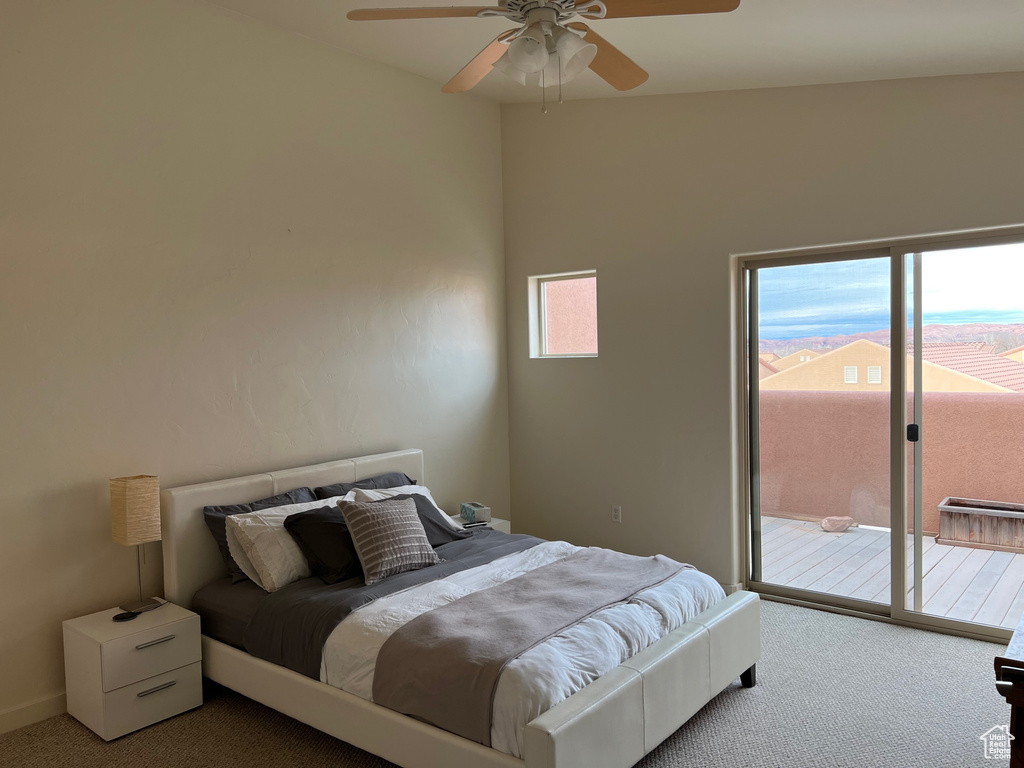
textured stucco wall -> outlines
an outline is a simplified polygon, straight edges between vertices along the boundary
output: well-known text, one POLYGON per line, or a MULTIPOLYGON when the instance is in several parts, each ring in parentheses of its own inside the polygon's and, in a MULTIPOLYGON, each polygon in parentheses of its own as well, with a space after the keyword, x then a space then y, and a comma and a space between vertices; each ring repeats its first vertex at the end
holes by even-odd
MULTIPOLYGON (((889 401, 887 393, 856 393, 771 391, 760 394, 762 515, 821 517, 847 514, 862 523, 886 527, 890 526, 889 401)), ((921 449, 923 453, 923 531, 933 534, 938 531, 938 505, 947 495, 1024 504, 1024 393, 956 393, 936 392, 924 394, 921 449)), ((908 467, 912 467, 914 446, 908 443, 908 467)))
POLYGON ((555 280, 544 283, 545 299, 545 313, 546 353, 551 354, 592 354, 598 352, 597 303, 597 277, 585 277, 566 280, 555 280))
MULTIPOLYGON (((444 506, 476 498, 509 515, 499 112, 497 106, 444 96, 434 84, 208 5, 187 0, 91 0, 84 2, 13 0, 0 3, 0 346, 5 358, 0 384, 0 516, 0 730, 54 712, 64 685, 60 620, 113 606, 136 592, 135 551, 111 543, 107 478, 140 473, 158 474, 164 487, 405 447, 424 448, 428 481, 444 506)), ((160 545, 147 546, 146 592, 160 590, 160 545)))

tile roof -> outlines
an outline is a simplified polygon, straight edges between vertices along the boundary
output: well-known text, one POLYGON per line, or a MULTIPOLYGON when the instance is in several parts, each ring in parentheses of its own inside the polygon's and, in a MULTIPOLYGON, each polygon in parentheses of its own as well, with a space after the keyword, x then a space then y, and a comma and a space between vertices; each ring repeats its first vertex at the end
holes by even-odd
MULTIPOLYGON (((1007 388, 1015 392, 1024 392, 1024 363, 1020 363, 992 353, 992 346, 981 342, 924 343, 922 347, 922 358, 927 361, 1007 388)), ((908 345, 908 353, 913 351, 912 345, 908 345)))

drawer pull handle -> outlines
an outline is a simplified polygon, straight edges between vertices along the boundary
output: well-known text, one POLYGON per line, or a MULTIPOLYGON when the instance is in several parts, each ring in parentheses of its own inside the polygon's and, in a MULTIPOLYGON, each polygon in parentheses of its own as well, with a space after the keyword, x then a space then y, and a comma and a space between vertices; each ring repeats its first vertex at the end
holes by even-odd
POLYGON ((141 644, 135 646, 137 650, 141 650, 147 648, 170 641, 176 638, 174 634, 168 636, 151 641, 141 644))
POLYGON ((171 681, 150 689, 137 693, 137 697, 141 698, 160 691, 167 689, 176 685, 176 681, 171 681))

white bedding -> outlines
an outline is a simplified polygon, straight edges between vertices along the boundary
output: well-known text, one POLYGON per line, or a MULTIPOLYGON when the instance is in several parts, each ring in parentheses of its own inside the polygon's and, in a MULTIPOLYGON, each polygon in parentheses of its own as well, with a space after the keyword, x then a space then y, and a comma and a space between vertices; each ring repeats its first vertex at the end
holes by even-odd
MULTIPOLYGON (((710 577, 696 570, 685 570, 663 584, 640 593, 633 601, 605 609, 529 650, 507 666, 500 676, 494 698, 491 747, 521 758, 523 729, 528 722, 724 598, 723 588, 710 577)), ((528 550, 501 558, 491 563, 385 597, 355 611, 339 624, 325 644, 321 669, 321 681, 371 701, 374 667, 378 651, 391 634, 416 616, 478 590, 493 586, 565 557, 580 549, 565 542, 546 542, 528 550)))

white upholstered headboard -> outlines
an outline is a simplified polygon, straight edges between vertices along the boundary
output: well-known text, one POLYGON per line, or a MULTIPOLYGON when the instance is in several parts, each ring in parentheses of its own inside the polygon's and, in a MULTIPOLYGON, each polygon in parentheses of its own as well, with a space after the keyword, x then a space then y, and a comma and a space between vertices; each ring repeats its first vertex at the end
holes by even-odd
POLYGON ((418 448, 330 462, 314 465, 167 489, 161 492, 161 517, 165 598, 189 609, 194 594, 201 587, 228 571, 202 515, 203 506, 246 503, 305 486, 313 487, 353 481, 388 471, 403 472, 422 483, 424 479, 423 453, 418 448))

